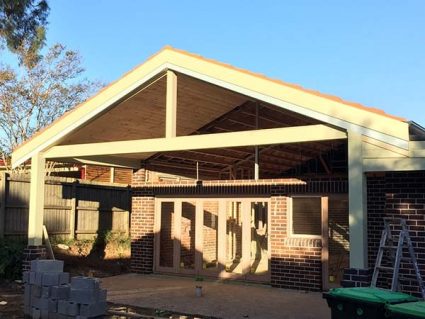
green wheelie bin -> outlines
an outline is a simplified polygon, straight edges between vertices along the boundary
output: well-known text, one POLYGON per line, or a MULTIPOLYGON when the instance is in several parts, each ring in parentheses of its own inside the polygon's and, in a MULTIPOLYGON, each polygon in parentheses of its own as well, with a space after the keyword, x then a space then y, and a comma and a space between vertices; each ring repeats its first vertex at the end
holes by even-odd
POLYGON ((410 295, 398 292, 394 292, 384 289, 364 287, 356 287, 354 288, 338 288, 332 289, 328 292, 323 294, 323 298, 327 300, 328 305, 331 309, 332 319, 358 319, 362 318, 369 319, 383 319, 387 318, 385 306, 402 303, 418 301, 419 299, 410 295))
POLYGON ((413 302, 391 305, 387 305, 387 310, 389 318, 396 319, 425 319, 425 301, 419 301, 417 302, 413 302))

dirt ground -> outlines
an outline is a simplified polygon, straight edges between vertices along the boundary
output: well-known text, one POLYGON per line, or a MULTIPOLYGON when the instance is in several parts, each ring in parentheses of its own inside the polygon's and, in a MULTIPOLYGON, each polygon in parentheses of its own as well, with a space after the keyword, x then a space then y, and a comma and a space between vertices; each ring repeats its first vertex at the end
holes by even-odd
MULTIPOLYGON (((129 269, 130 260, 126 254, 115 255, 106 248, 105 254, 93 253, 89 250, 81 252, 76 251, 75 247, 71 246, 69 250, 65 250, 54 248, 56 259, 64 260, 64 271, 70 272, 71 276, 75 276, 79 275, 102 278, 128 273, 129 269)), ((108 303, 108 308, 111 313, 103 318, 120 319, 135 318, 135 314, 141 315, 138 318, 171 318, 175 319, 182 318, 192 319, 193 318, 202 318, 215 319, 211 317, 194 316, 174 311, 168 311, 164 309, 152 308, 145 308, 134 306, 129 306, 119 303, 108 303), (128 313, 128 316, 121 313, 128 313)), ((5 305, 0 305, 0 319, 20 319, 25 318, 23 311, 23 294, 24 290, 23 283, 18 281, 12 281, 0 280, 0 301, 6 301, 5 305)))
MULTIPOLYGON (((65 262, 65 271, 70 272, 72 276, 79 275, 96 277, 101 278, 103 287, 108 289, 108 306, 109 314, 103 318, 113 319, 148 318, 157 319, 161 318, 180 319, 222 319, 251 318, 272 319, 276 318, 301 319, 313 319, 330 318, 330 313, 320 293, 307 293, 277 289, 266 286, 240 283, 225 283, 214 281, 202 281, 204 296, 199 298, 194 296, 195 281, 191 278, 186 278, 170 276, 128 274, 130 260, 126 254, 115 255, 106 249, 94 252, 89 249, 83 251, 74 247, 66 250, 55 248, 55 258, 65 262)), ((19 319, 24 318, 23 309, 23 283, 14 281, 0 281, 0 302, 5 301, 6 305, 0 305, 0 319, 19 319)))
MULTIPOLYGON (((138 318, 154 318, 191 319, 197 318, 202 319, 217 319, 213 317, 198 316, 160 309, 129 306, 117 303, 108 303, 108 308, 109 314, 102 318, 109 319, 124 319, 137 318, 136 314, 141 316, 138 318), (125 315, 126 312, 129 315, 125 315)), ((23 311, 23 285, 13 282, 2 281, 0 284, 0 301, 6 301, 7 305, 0 305, 0 319, 24 319, 25 317, 23 311)))
POLYGON ((0 302, 5 301, 8 303, 5 305, 0 305, 0 319, 6 318, 11 319, 20 318, 24 318, 23 311, 22 312, 23 306, 23 286, 14 282, 0 281, 0 302))
POLYGON ((242 282, 207 280, 202 281, 203 296, 198 298, 195 294, 195 286, 200 284, 192 278, 161 275, 150 275, 126 274, 102 279, 102 286, 108 290, 108 301, 113 303, 131 305, 152 309, 163 309, 171 312, 196 314, 197 318, 212 317, 231 319, 240 319, 244 318, 255 319, 330 319, 330 310, 319 292, 308 292, 274 288, 264 285, 242 282))

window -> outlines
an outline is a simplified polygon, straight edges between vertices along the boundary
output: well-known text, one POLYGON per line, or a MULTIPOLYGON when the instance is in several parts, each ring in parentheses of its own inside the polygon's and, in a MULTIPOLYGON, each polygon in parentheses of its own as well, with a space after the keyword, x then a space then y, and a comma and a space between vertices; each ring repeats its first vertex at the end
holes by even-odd
POLYGON ((300 236, 321 236, 322 232, 321 217, 321 197, 292 197, 292 203, 291 216, 289 225, 291 226, 290 233, 291 235, 300 236))

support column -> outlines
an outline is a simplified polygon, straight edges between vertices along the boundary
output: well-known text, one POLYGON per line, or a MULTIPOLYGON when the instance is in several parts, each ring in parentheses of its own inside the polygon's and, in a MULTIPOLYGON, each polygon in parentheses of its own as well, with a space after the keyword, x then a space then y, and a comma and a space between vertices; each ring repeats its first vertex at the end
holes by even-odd
POLYGON ((350 268, 363 269, 368 268, 367 243, 367 216, 366 193, 366 178, 363 169, 362 140, 362 135, 348 131, 348 157, 349 201, 349 223, 350 259, 350 268))
POLYGON ((28 246, 42 246, 43 227, 44 201, 45 175, 45 159, 42 153, 38 153, 32 157, 31 162, 31 171, 30 194, 29 212, 28 225, 28 246))
POLYGON ((166 100, 166 128, 165 137, 168 138, 172 137, 176 137, 176 124, 177 102, 177 78, 176 74, 172 71, 168 69, 167 74, 166 100))
MULTIPOLYGON (((255 180, 259 180, 260 171, 259 160, 259 147, 257 146, 255 146, 255 155, 254 174, 254 178, 255 180)), ((255 129, 258 130, 259 126, 259 106, 257 102, 256 104, 256 110, 255 125, 255 129)))
POLYGON ((259 180, 259 169, 260 171, 259 164, 259 147, 257 146, 255 146, 255 155, 254 178, 255 180, 259 180))

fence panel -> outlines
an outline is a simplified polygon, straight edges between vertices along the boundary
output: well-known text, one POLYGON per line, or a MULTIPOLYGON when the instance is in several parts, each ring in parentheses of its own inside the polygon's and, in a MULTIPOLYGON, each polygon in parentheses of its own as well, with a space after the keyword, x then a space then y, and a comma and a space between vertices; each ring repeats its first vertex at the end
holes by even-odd
MULTIPOLYGON (((115 184, 92 182, 66 178, 50 177, 46 179, 45 196, 44 223, 50 235, 65 236, 72 238, 91 238, 99 231, 112 231, 129 233, 129 220, 131 196, 129 187, 115 184)), ((20 176, 12 176, 2 173, 0 177, 0 235, 15 237, 25 237, 27 233, 30 183, 28 178, 20 176)))

